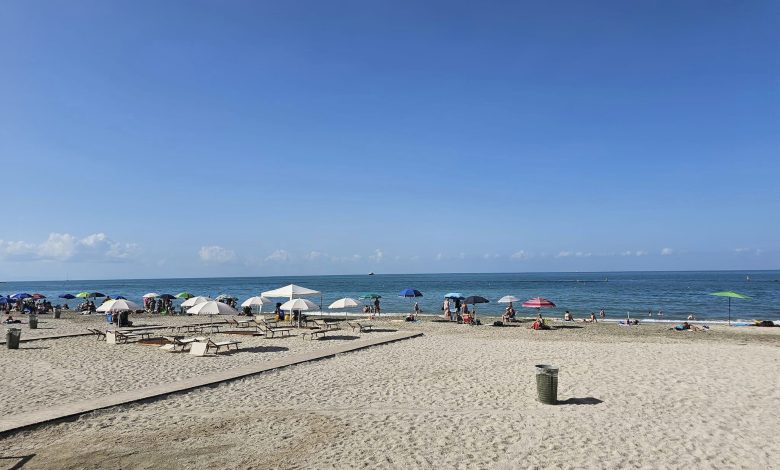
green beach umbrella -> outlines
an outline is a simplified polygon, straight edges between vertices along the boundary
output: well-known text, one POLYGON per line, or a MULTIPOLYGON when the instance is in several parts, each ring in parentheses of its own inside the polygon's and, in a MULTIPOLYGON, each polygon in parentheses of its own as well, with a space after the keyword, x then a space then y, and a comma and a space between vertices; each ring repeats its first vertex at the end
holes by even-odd
POLYGON ((91 296, 92 295, 88 292, 81 292, 75 295, 77 296, 75 297, 80 298, 87 298, 91 296))
POLYGON ((175 295, 177 296, 174 297, 181 299, 188 299, 194 297, 194 295, 190 293, 185 291, 186 292, 181 292, 175 295))
POLYGON ((721 291, 719 292, 710 293, 709 295, 723 297, 728 297, 728 318, 729 326, 731 321, 730 308, 731 298, 745 299, 747 300, 752 299, 748 296, 731 291, 721 291))
POLYGON ((373 299, 382 298, 382 296, 378 294, 374 293, 368 293, 359 297, 359 299, 370 300, 368 299, 373 299))

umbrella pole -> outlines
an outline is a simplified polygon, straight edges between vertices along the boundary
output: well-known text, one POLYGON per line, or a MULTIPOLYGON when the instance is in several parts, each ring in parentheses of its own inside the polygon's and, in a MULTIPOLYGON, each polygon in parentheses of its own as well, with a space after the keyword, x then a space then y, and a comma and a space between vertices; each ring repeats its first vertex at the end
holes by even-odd
POLYGON ((728 324, 730 327, 731 322, 730 307, 730 296, 728 299, 728 324))

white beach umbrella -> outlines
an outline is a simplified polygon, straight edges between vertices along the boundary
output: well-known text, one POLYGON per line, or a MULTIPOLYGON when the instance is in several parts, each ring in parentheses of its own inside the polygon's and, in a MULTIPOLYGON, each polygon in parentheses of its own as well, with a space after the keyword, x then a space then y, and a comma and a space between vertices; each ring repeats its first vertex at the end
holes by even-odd
MULTIPOLYGON (((280 309, 284 311, 299 311, 318 310, 319 306, 310 301, 306 299, 291 299, 280 306, 280 309)), ((301 321, 301 317, 299 314, 298 319, 298 325, 300 326, 301 321)))
POLYGON ((343 298, 336 301, 329 305, 328 309, 339 309, 359 307, 362 305, 354 299, 346 297, 348 298, 343 298))
POLYGON ((282 310, 290 311, 295 310, 301 310, 306 311, 319 309, 318 305, 306 299, 292 299, 282 304, 280 308, 282 310))
POLYGON ((188 309, 186 313, 194 315, 223 315, 238 314, 237 310, 224 303, 211 300, 209 301, 200 303, 188 309))
POLYGON ((151 293, 144 294, 142 297, 146 299, 147 298, 155 298, 160 296, 161 294, 153 292, 149 292, 151 293))
POLYGON ((318 291, 291 284, 280 288, 268 291, 262 293, 262 297, 273 298, 288 297, 286 298, 292 299, 304 296, 317 295, 321 293, 318 291))
POLYGON ((194 315, 209 315, 210 322, 211 324, 213 315, 225 315, 238 314, 238 311, 224 303, 211 300, 209 301, 200 303, 188 309, 186 313, 194 315))
POLYGON ((255 306, 259 306, 261 313, 263 305, 274 303, 269 299, 262 296, 254 296, 245 300, 241 305, 243 307, 249 307, 251 308, 255 306))
POLYGON ((507 295, 498 300, 498 303, 502 303, 519 302, 521 299, 511 295, 507 295))
POLYGON ((184 308, 192 307, 201 303, 202 303, 214 300, 209 297, 201 296, 197 296, 186 300, 181 304, 184 308))
POLYGON ((105 302, 99 307, 95 310, 102 313, 107 312, 134 311, 143 308, 134 302, 127 300, 121 299, 116 300, 109 300, 105 302))

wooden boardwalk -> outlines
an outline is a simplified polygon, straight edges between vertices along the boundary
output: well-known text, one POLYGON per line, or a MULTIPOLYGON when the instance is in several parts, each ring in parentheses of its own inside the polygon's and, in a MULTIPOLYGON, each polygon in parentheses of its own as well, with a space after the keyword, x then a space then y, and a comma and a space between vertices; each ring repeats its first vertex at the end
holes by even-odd
POLYGON ((162 384, 138 390, 133 390, 114 394, 107 396, 54 406, 39 410, 13 415, 0 417, 0 436, 5 437, 11 433, 42 424, 73 417, 98 410, 166 396, 172 394, 239 379, 262 373, 308 362, 334 357, 338 354, 352 352, 371 347, 422 336, 422 332, 401 332, 390 336, 384 336, 380 338, 348 342, 342 345, 279 358, 254 365, 231 369, 194 377, 171 383, 162 384))

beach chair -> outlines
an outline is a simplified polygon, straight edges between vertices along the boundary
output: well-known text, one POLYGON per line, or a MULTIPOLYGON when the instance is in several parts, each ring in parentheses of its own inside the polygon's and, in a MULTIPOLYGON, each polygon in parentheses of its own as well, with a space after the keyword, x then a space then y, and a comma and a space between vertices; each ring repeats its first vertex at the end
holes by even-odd
POLYGON ((85 328, 89 331, 94 335, 95 335, 97 341, 98 340, 105 339, 106 337, 106 332, 100 330, 95 328, 85 328))
POLYGON ((309 339, 312 340, 317 337, 323 337, 329 332, 334 330, 326 328, 321 328, 305 331, 301 335, 302 339, 306 339, 306 336, 309 336, 309 339))
POLYGON ((247 319, 226 318, 226 323, 227 321, 228 325, 233 326, 239 328, 244 328, 250 326, 250 323, 253 323, 253 320, 247 319))
POLYGON ((347 325, 351 327, 353 332, 357 330, 360 333, 369 332, 373 329, 373 325, 363 323, 356 321, 347 321, 347 325))
POLYGON ((172 341, 168 344, 161 346, 160 349, 169 352, 185 352, 193 343, 198 342, 206 341, 207 338, 203 337, 185 338, 170 337, 165 339, 172 341))
POLYGON ((231 346, 233 346, 235 350, 238 350, 239 341, 227 341, 215 342, 209 338, 204 341, 193 342, 190 347, 190 354, 198 356, 203 356, 207 354, 210 349, 215 349, 215 354, 219 354, 220 349, 224 348, 229 351, 231 346))
POLYGON ((277 334, 283 337, 291 335, 292 328, 274 327, 270 326, 266 323, 262 321, 256 324, 256 330, 264 334, 265 338, 273 338, 277 334))
POLYGON ((312 320, 311 323, 313 323, 317 329, 334 330, 339 329, 339 326, 335 323, 329 323, 324 320, 320 319, 315 319, 317 320, 312 320))

